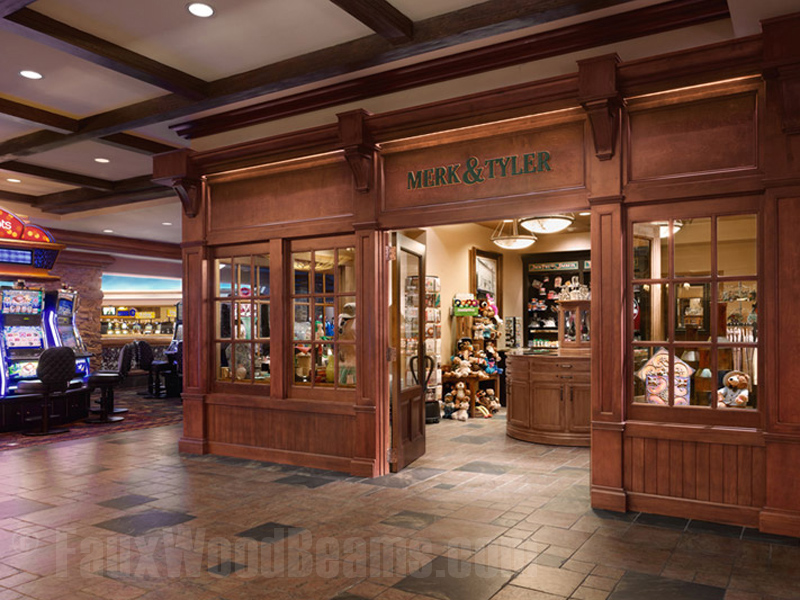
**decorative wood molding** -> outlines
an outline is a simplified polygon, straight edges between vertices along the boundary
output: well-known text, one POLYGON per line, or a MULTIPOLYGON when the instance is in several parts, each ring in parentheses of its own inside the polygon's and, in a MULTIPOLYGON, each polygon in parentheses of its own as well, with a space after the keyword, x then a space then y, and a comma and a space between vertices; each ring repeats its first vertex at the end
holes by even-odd
POLYGON ((0 169, 18 173, 30 175, 69 185, 103 191, 110 191, 114 189, 114 183, 111 181, 68 172, 17 161, 5 161, 0 164, 0 169))
POLYGON ((620 116, 623 100, 618 88, 616 75, 617 67, 621 61, 618 55, 612 54, 579 61, 579 101, 588 114, 592 130, 596 156, 601 161, 610 160, 614 154, 620 126, 620 116))
POLYGON ((392 43, 398 44, 410 41, 413 36, 413 22, 405 15, 385 0, 329 0, 334 4, 392 43))
POLYGON ((356 191, 363 193, 369 192, 372 187, 375 158, 377 148, 373 142, 365 121, 369 113, 363 110, 356 110, 338 115, 339 136, 344 150, 345 158, 354 174, 356 191))
POLYGON ((182 178, 177 178, 173 179, 170 185, 178 196, 182 204, 185 213, 188 217, 193 218, 198 214, 202 200, 202 180, 197 178, 191 178, 186 177, 182 178))
POLYGON ((115 257, 105 254, 101 254, 84 252, 80 252, 72 250, 64 250, 59 254, 56 265, 63 265, 83 267, 90 267, 103 268, 115 263, 115 257))
POLYGON ((49 46, 74 56, 185 97, 197 100, 204 98, 206 94, 206 82, 200 79, 63 23, 28 8, 22 8, 0 20, 0 28, 26 38, 49 46))
POLYGON ((177 194, 182 204, 186 216, 193 219, 198 213, 202 204, 203 194, 203 183, 193 161, 194 152, 189 149, 183 149, 161 155, 154 160, 153 182, 158 185, 169 187, 177 194))
POLYGON ((100 234, 87 233, 53 228, 48 228, 58 242, 65 245, 72 250, 89 250, 93 252, 91 256, 101 256, 94 253, 99 251, 109 253, 114 253, 174 260, 181 260, 182 254, 180 246, 175 244, 100 234))
POLYGON ((800 134, 800 44, 796 43, 800 27, 800 13, 762 21, 764 45, 763 57, 764 63, 764 76, 775 81, 777 86, 783 132, 787 134, 800 134))

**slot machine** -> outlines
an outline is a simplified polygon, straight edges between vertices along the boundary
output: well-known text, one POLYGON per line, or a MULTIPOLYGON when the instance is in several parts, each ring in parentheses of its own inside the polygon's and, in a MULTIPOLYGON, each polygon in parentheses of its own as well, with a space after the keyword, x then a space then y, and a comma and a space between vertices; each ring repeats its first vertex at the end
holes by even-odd
POLYGON ((0 396, 7 396, 15 392, 19 381, 27 379, 35 379, 39 356, 47 346, 46 336, 43 322, 44 302, 44 293, 42 289, 32 288, 18 288, 2 287, 0 291, 0 360, 0 396))
POLYGON ((72 348, 75 353, 76 361, 76 378, 85 382, 90 372, 90 359, 91 355, 86 349, 75 321, 75 317, 79 304, 79 297, 77 292, 65 289, 47 292, 45 296, 44 322, 48 347, 55 347, 63 346, 72 348))

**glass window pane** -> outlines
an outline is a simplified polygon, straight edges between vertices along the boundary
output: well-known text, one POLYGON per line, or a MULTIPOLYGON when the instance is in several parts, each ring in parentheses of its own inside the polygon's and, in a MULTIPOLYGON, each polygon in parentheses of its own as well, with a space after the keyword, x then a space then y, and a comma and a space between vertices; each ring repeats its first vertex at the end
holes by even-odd
POLYGON ((711 272, 711 218, 696 218, 685 220, 673 219, 674 252, 675 256, 674 261, 675 277, 690 277, 709 276, 711 272))
POLYGON ((634 286, 633 320, 634 340, 641 341, 665 341, 667 333, 667 284, 640 284, 634 286))
POLYGON ((233 375, 229 360, 230 356, 230 343, 217 343, 215 346, 216 379, 222 381, 232 381, 233 375))
POLYGON ((752 343, 757 342, 757 283, 753 281, 728 281, 719 283, 718 299, 720 306, 720 315, 724 315, 724 323, 720 321, 718 335, 726 341, 736 343, 752 343))
POLYGON ((294 300, 294 338, 298 340, 311 340, 312 325, 311 321, 310 304, 302 300, 294 300))
POLYGON ((568 309, 564 309, 564 342, 576 342, 576 335, 580 335, 580 324, 575 323, 578 317, 576 310, 568 309))
POLYGON ((355 340, 356 330, 356 305, 354 296, 344 296, 336 299, 337 307, 337 318, 336 339, 341 340, 350 341, 355 340))
POLYGON ((266 384, 270 382, 270 346, 268 342, 255 345, 255 360, 254 383, 261 384, 266 384))
POLYGON ((354 344, 350 343, 342 343, 338 345, 339 350, 338 353, 339 376, 337 382, 340 387, 355 387, 356 383, 356 348, 354 344))
POLYGON ((224 260, 218 260, 215 261, 216 280, 215 287, 217 296, 222 297, 226 297, 232 295, 231 285, 232 269, 230 259, 224 260))
POLYGON ((295 344, 294 349, 294 383, 302 385, 311 385, 312 358, 312 349, 310 345, 295 344))
POLYGON ((338 251, 338 266, 339 288, 339 293, 354 293, 356 288, 355 265, 355 248, 340 248, 338 251))
POLYGON ((248 300, 246 301, 238 301, 235 303, 236 307, 235 322, 235 338, 244 340, 252 338, 252 303, 248 300))
POLYGON ((675 405, 710 406, 711 402, 712 381, 710 366, 711 346, 697 346, 695 347, 682 347, 677 350, 677 357, 675 363, 675 382, 674 391, 675 405))
POLYGON ((231 350, 228 346, 228 360, 235 380, 241 382, 252 380, 252 355, 253 349, 251 344, 233 344, 233 357, 231 357, 231 350))
POLYGON ((256 303, 257 315, 257 322, 254 324, 256 337, 261 339, 270 337, 270 331, 269 314, 270 302, 260 301, 256 303))
POLYGON ((219 339, 231 338, 231 303, 218 301, 216 304, 215 316, 216 314, 215 336, 219 339))
POLYGON ((311 252, 297 252, 292 254, 294 273, 294 294, 306 294, 310 293, 310 282, 311 256, 311 252))
POLYGON ((734 369, 720 369, 718 374, 717 407, 721 409, 757 409, 757 387, 756 348, 737 348, 720 349, 720 352, 726 351, 730 356, 734 369))
POLYGON ((648 347, 644 348, 634 348, 633 353, 634 392, 633 397, 633 402, 668 406, 668 389, 666 383, 666 379, 668 375, 668 357, 665 362, 662 355, 666 352, 662 349, 648 347), (658 353, 658 358, 653 357, 658 353))
POLYGON ((335 382, 335 357, 333 344, 320 344, 315 347, 314 360, 314 378, 315 386, 327 386, 332 387, 335 382))
POLYGON ((334 257, 335 255, 334 250, 317 250, 314 254, 315 265, 314 280, 314 293, 334 293, 334 278, 335 268, 334 257))
POLYGON ((263 254, 254 256, 254 263, 256 268, 258 280, 257 287, 257 295, 264 297, 268 297, 270 294, 270 279, 269 254, 263 254))
POLYGON ((642 274, 642 278, 647 278, 658 279, 669 275, 668 267, 669 263, 668 248, 669 234, 668 221, 653 221, 655 222, 635 223, 633 227, 634 238, 638 238, 638 246, 634 245, 634 271, 642 274))
POLYGON ((234 260, 235 273, 236 277, 234 282, 236 286, 235 291, 236 295, 246 297, 252 295, 252 289, 250 255, 245 257, 236 257, 234 260))
POLYGON ((675 311, 675 340, 680 341, 690 341, 707 340, 710 334, 710 284, 692 284, 685 282, 676 284, 675 311))
POLYGON ((737 215, 733 216, 718 217, 717 224, 718 275, 723 276, 752 276, 757 274, 757 215, 737 215))

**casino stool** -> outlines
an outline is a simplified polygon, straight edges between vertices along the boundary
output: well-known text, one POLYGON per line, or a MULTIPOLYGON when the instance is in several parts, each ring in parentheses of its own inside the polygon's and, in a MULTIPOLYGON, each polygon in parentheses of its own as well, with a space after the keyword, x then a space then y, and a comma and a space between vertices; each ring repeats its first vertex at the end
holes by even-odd
POLYGON ((121 349, 119 359, 117 371, 99 371, 90 374, 87 380, 90 395, 95 388, 100 388, 100 409, 92 409, 92 413, 97 413, 99 416, 87 418, 84 422, 90 424, 102 424, 120 422, 125 418, 113 415, 123 412, 128 412, 128 409, 115 409, 114 404, 114 389, 124 378, 130 370, 135 350, 133 342, 126 345, 121 349))
POLYGON ((170 361, 162 360, 155 360, 154 352, 150 344, 144 340, 137 341, 138 360, 139 368, 148 373, 148 387, 147 392, 140 394, 148 398, 160 398, 162 390, 161 380, 162 374, 171 369, 170 361))
POLYGON ((39 380, 21 381, 18 385, 17 392, 27 394, 41 394, 41 401, 42 415, 40 429, 36 431, 25 431, 22 435, 33 436, 39 436, 64 433, 69 432, 67 428, 50 429, 50 420, 53 396, 62 395, 68 390, 71 381, 75 376, 76 363, 74 351, 68 347, 55 347, 44 350, 39 358, 36 373, 39 380))

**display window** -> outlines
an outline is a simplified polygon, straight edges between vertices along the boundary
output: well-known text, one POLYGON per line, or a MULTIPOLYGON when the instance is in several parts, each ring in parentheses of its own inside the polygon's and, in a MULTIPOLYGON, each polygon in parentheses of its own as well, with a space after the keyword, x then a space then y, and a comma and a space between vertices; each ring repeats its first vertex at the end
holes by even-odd
POLYGON ((290 313, 292 317, 289 365, 291 370, 290 379, 295 389, 314 388, 318 390, 353 390, 356 385, 356 261, 354 240, 350 237, 331 239, 305 240, 292 243, 290 255, 290 313))
POLYGON ((641 207, 630 210, 631 229, 629 290, 629 334, 630 418, 661 419, 683 412, 676 420, 710 422, 717 420, 754 425, 759 421, 758 316, 758 216, 755 211, 739 214, 697 214, 697 207, 684 216, 676 213, 665 219, 647 218, 653 210, 641 207))
POLYGON ((230 251, 232 255, 226 256, 218 254, 214 261, 214 332, 215 380, 220 382, 266 386, 270 382, 270 259, 266 244, 253 247, 240 248, 230 251))

